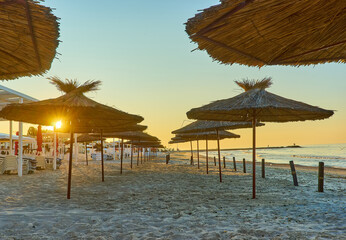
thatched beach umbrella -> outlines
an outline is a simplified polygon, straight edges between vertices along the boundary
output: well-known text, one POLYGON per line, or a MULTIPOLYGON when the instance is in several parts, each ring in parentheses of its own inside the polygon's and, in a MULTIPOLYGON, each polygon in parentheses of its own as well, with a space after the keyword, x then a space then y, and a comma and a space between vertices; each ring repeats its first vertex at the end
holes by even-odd
MULTIPOLYGON (((149 135, 148 133, 146 138, 142 138, 139 140, 132 140, 127 142, 129 145, 129 143, 135 146, 136 146, 141 149, 141 164, 143 159, 142 160, 143 155, 142 150, 149 147, 149 148, 152 147, 161 148, 161 146, 164 147, 161 144, 160 140, 156 137, 149 135)), ((137 160, 137 167, 139 164, 139 153, 138 151, 137 160)), ((144 156, 144 162, 145 160, 145 154, 144 156)))
MULTIPOLYGON (((136 141, 146 140, 157 139, 146 133, 144 133, 140 131, 123 131, 121 132, 105 132, 104 135, 105 137, 112 138, 117 138, 121 139, 121 153, 120 158, 121 162, 120 169, 120 174, 122 174, 123 160, 123 153, 124 143, 124 139, 131 140, 138 140, 136 141)), ((131 141, 131 167, 132 169, 133 161, 133 144, 131 141)))
MULTIPOLYGON (((203 132, 217 130, 215 129, 222 130, 228 130, 246 128, 251 128, 252 126, 252 122, 240 122, 220 121, 212 121, 202 120, 198 120, 185 126, 179 129, 172 131, 173 134, 179 134, 190 133, 203 132)), ((262 123, 257 123, 256 126, 264 126, 264 124, 262 123)))
POLYGON ((279 65, 305 65, 329 62, 346 62, 346 1, 334 0, 316 0, 312 1, 288 0, 222 0, 221 4, 205 9, 186 22, 186 31, 192 40, 197 43, 200 50, 206 50, 213 59, 226 64, 238 63, 250 66, 279 65))
MULTIPOLYGON (((201 132, 189 133, 179 134, 176 136, 183 138, 189 139, 193 139, 197 140, 197 144, 199 139, 200 140, 217 140, 218 152, 219 172, 219 178, 221 183, 222 181, 221 161, 220 146, 220 139, 231 138, 240 138, 240 136, 223 130, 219 130, 217 129, 213 131, 201 132)), ((206 157, 206 161, 207 175, 208 173, 208 146, 206 143, 206 152, 207 152, 206 157)), ((199 156, 199 147, 197 150, 197 155, 199 156)), ((199 157, 198 158, 198 166, 199 164, 199 157)), ((199 146, 198 144, 196 145, 199 146)))
POLYGON ((56 54, 56 49, 59 43, 59 29, 58 18, 52 14, 52 10, 48 7, 43 6, 32 0, 0 0, 0 80, 9 80, 25 76, 39 75, 44 73, 50 69, 53 60, 56 54))
MULTIPOLYGON (((210 121, 198 120, 172 132, 174 134, 194 133, 210 131, 211 130, 227 130, 243 128, 251 128, 252 126, 252 122, 240 122, 218 121, 210 121)), ((206 145, 206 171, 208 175, 208 140, 212 140, 213 139, 208 139, 208 135, 205 135, 206 145)), ((256 127, 265 125, 261 123, 260 123, 256 123, 256 127)))
MULTIPOLYGON (((75 133, 75 126, 80 126, 93 128, 93 127, 101 129, 101 140, 102 138, 102 130, 105 125, 99 126, 104 121, 112 121, 114 126, 121 126, 124 124, 135 124, 142 121, 144 119, 139 116, 126 113, 121 111, 96 102, 84 96, 84 93, 91 91, 97 90, 101 82, 99 81, 88 81, 81 85, 75 80, 68 80, 64 82, 57 78, 51 78, 52 83, 56 85, 59 89, 67 94, 57 98, 45 100, 37 102, 21 104, 9 104, 0 111, 0 116, 6 119, 44 125, 53 125, 60 120, 61 120, 63 124, 68 124, 71 136, 70 142, 69 171, 67 197, 69 200, 71 187, 73 133, 75 133), (88 121, 88 125, 84 123, 88 121)), ((102 164, 102 170, 103 168, 103 154, 101 154, 102 164)), ((102 181, 104 181, 104 177, 102 174, 102 181)), ((101 141, 101 145, 103 145, 103 141, 101 141)))
POLYGON ((188 118, 201 120, 230 121, 248 121, 252 120, 253 130, 253 199, 256 195, 255 190, 256 147, 256 125, 257 121, 264 122, 289 122, 294 121, 317 120, 328 118, 333 115, 333 111, 323 109, 300 102, 278 96, 264 90, 272 84, 271 78, 266 78, 260 81, 255 81, 245 80, 241 82, 235 82, 246 91, 245 92, 231 98, 223 100, 219 100, 198 108, 191 109, 187 114, 188 118))
MULTIPOLYGON (((86 160, 86 165, 88 165, 88 160, 87 147, 87 143, 100 140, 100 138, 98 137, 87 134, 83 134, 79 136, 78 136, 76 140, 77 140, 78 143, 83 143, 85 144, 86 160)), ((69 141, 64 142, 67 144, 68 144, 71 142, 69 141)), ((105 138, 101 139, 104 140, 105 140, 105 138)))
POLYGON ((142 117, 136 115, 132 115, 108 106, 99 103, 85 96, 84 93, 97 90, 101 82, 99 81, 87 81, 81 85, 75 80, 66 79, 65 83, 58 78, 50 78, 52 84, 56 85, 58 89, 66 94, 57 98, 28 103, 18 104, 12 104, 8 105, 1 110, 1 115, 6 119, 14 119, 12 120, 32 123, 49 126, 53 126, 56 122, 61 121, 63 126, 84 127, 88 128, 97 127, 106 127, 110 125, 107 121, 115 122, 132 125, 143 121, 142 117))

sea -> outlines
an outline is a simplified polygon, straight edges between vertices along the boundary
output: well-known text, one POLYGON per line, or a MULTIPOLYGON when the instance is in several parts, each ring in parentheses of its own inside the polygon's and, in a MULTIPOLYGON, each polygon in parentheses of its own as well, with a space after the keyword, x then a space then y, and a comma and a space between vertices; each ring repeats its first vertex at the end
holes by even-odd
MULTIPOLYGON (((296 165, 297 164, 305 166, 318 166, 319 162, 324 162, 324 166, 339 168, 346 168, 346 143, 342 144, 328 144, 308 145, 304 145, 299 147, 289 148, 279 148, 257 149, 256 152, 257 158, 257 162, 264 158, 266 162, 277 163, 281 163, 288 164, 292 159, 296 165)), ((226 151, 221 151, 221 155, 226 157, 226 159, 231 159, 235 157, 237 161, 244 159, 252 161, 252 150, 224 150, 226 151)), ((217 151, 210 151, 208 156, 217 156, 217 151)), ((202 151, 201 154, 205 155, 202 151)))

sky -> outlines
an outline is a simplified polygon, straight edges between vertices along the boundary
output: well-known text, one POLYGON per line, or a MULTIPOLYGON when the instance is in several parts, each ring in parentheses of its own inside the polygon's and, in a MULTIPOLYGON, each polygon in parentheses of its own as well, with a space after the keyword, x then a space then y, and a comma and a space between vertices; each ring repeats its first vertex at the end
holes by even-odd
MULTIPOLYGON (((295 143, 299 145, 341 143, 346 143, 346 65, 333 63, 301 67, 279 66, 268 66, 260 68, 243 66, 236 64, 231 66, 213 62, 205 51, 191 51, 198 46, 188 38, 184 23, 202 9, 218 4, 218 0, 178 0, 170 1, 148 0, 133 0, 129 1, 109 0, 98 1, 84 0, 46 0, 43 4, 54 9, 53 13, 60 18, 60 43, 57 58, 53 61, 51 69, 45 75, 36 77, 25 77, 11 81, 5 81, 0 84, 41 100, 60 96, 62 94, 45 78, 56 75, 61 78, 77 79, 82 83, 88 80, 102 80, 102 85, 99 91, 87 94, 87 96, 99 102, 133 114, 141 115, 146 119, 141 123, 148 126, 147 132, 161 139, 163 144, 169 147, 177 147, 177 145, 168 145, 172 131, 191 122, 186 116, 186 112, 193 108, 202 106, 216 100, 230 98, 243 92, 233 81, 245 78, 258 79, 272 76, 273 84, 268 91, 284 97, 300 101, 329 110, 336 110, 335 115, 326 120, 285 123, 269 123, 257 129, 257 146, 283 146, 295 143)), ((251 147, 251 129, 233 130, 233 132, 242 135, 240 139, 223 140, 220 145, 224 148, 243 147, 251 147)), ((0 122, 0 131, 5 133, 9 131, 8 122, 0 122)), ((190 144, 179 144, 179 149, 188 149, 190 144)), ((24 134, 30 125, 24 124, 24 134)), ((14 124, 13 132, 17 131, 18 124, 14 124)), ((211 141, 210 146, 215 147, 215 143, 211 141)))

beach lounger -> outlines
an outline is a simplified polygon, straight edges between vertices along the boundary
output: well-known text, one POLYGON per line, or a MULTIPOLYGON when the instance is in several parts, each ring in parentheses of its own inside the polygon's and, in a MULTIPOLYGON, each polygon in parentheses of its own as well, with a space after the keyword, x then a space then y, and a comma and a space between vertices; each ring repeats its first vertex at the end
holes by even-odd
POLYGON ((46 161, 44 156, 36 156, 36 169, 46 169, 46 161))
POLYGON ((5 157, 2 164, 1 174, 3 174, 8 171, 17 171, 18 168, 17 157, 12 155, 7 155, 9 156, 5 156, 5 157))
POLYGON ((4 158, 0 158, 0 174, 4 173, 3 172, 3 166, 4 158))
MULTIPOLYGON (((5 156, 5 157, 0 164, 0 174, 5 174, 3 173, 14 171, 18 171, 18 163, 17 156, 9 155, 7 156, 5 156)), ((28 162, 25 160, 23 160, 22 167, 22 172, 23 174, 27 174, 28 172, 28 162)))

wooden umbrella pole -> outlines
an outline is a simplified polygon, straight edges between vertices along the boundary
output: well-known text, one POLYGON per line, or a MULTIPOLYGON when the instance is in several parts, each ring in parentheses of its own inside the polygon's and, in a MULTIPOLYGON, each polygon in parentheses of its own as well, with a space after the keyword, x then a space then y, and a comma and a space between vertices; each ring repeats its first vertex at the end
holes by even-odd
POLYGON ((101 160, 102 176, 102 182, 104 182, 104 158, 103 154, 104 156, 103 151, 103 130, 102 128, 100 133, 101 143, 101 160))
POLYGON ((88 167, 88 159, 87 146, 87 142, 85 142, 85 146, 86 158, 86 164, 88 167))
POLYGON ((198 170, 200 167, 200 165, 199 162, 200 164, 199 159, 199 140, 197 140, 197 152, 198 166, 198 170))
POLYGON ((122 137, 121 144, 121 157, 120 170, 120 174, 122 174, 123 162, 123 152, 124 148, 123 144, 124 146, 123 142, 123 138, 122 137))
POLYGON ((131 142, 131 170, 133 166, 133 145, 131 142))
POLYGON ((72 160, 73 154, 72 156, 73 152, 73 133, 72 124, 70 124, 71 131, 70 132, 70 144, 69 161, 68 178, 68 182, 67 195, 67 199, 70 199, 71 189, 71 185, 72 169, 72 160))
POLYGON ((255 199, 256 197, 256 175, 255 177, 256 171, 256 111, 254 108, 253 113, 252 127, 253 129, 253 197, 251 198, 255 199))
POLYGON ((143 159, 144 164, 146 161, 146 148, 144 148, 143 159))
POLYGON ((190 164, 193 165, 193 154, 192 141, 190 141, 191 151, 191 159, 190 162, 191 160, 190 164))
POLYGON ((137 166, 139 166, 139 157, 140 151, 139 153, 139 148, 137 145, 137 166))
POLYGON ((208 175, 208 139, 206 135, 206 172, 208 175))
POLYGON ((141 146, 140 150, 141 148, 141 164, 143 164, 143 150, 141 146))
POLYGON ((218 152, 219 169, 219 171, 220 182, 222 182, 222 178, 221 165, 221 158, 220 149, 219 136, 219 132, 220 131, 216 130, 217 134, 217 138, 218 152))

